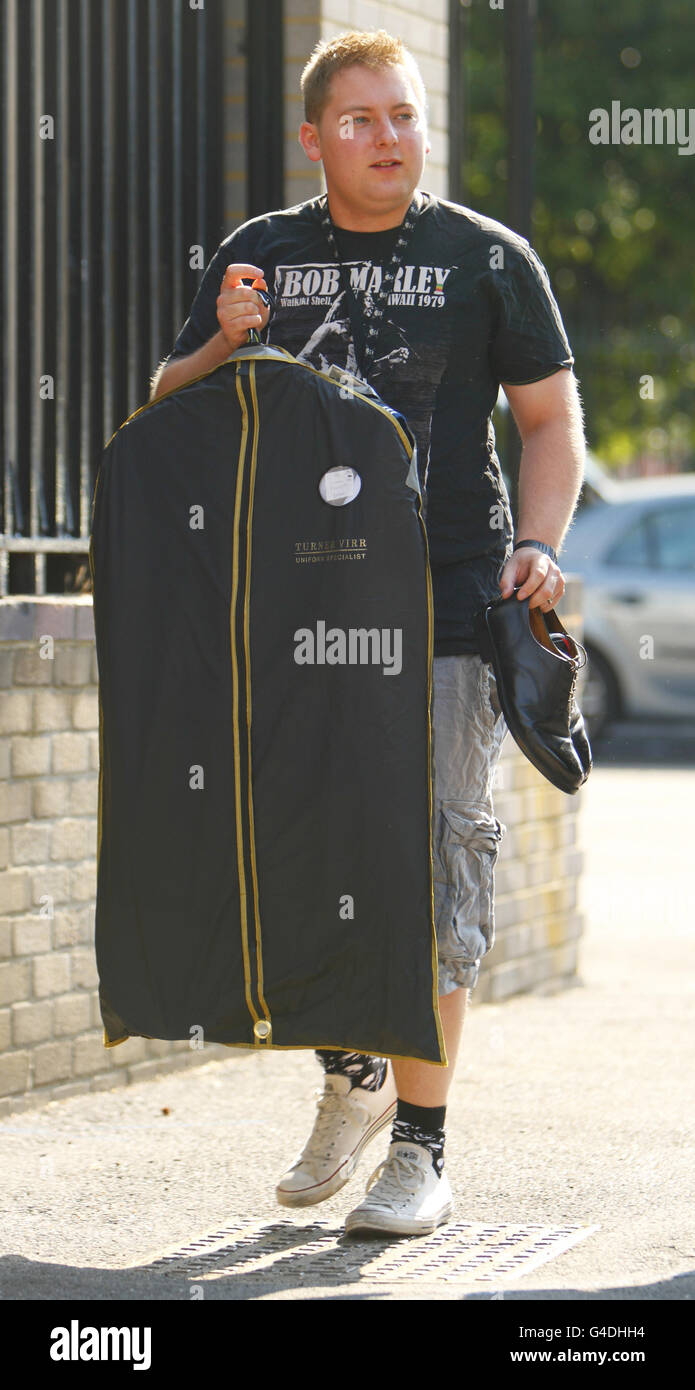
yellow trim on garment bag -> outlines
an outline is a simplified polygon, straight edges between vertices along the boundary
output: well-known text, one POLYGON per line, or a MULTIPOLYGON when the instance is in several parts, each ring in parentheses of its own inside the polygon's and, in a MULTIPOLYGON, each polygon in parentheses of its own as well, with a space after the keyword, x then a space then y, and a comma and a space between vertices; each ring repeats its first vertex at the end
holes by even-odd
MULTIPOLYGON (((179 391, 207 377, 232 361, 246 360, 250 357, 259 357, 263 354, 238 349, 239 357, 233 354, 223 362, 176 386, 138 407, 118 426, 104 446, 104 452, 119 431, 137 416, 179 391)), ((410 461, 414 451, 413 445, 399 423, 388 410, 368 397, 356 392, 354 394, 385 416, 396 430, 407 452, 410 461)), ((328 381, 337 389, 341 389, 341 383, 326 373, 312 367, 306 363, 300 362, 284 349, 272 345, 272 351, 280 355, 290 363, 310 371, 328 381)), ((103 457, 97 470, 92 510, 92 524, 97 490, 99 483, 103 457)), ((250 349, 259 345, 249 344, 250 349)))
MULTIPOLYGON (((263 974, 261 930, 259 911, 259 891, 256 865, 252 781, 251 721, 252 717, 250 609, 250 589, 252 554, 252 524, 259 430, 259 419, 255 377, 255 362, 251 361, 249 377, 254 413, 254 433, 251 460, 249 502, 247 512, 246 578, 244 608, 244 636, 246 651, 246 665, 248 796, 250 833, 250 853, 253 877, 257 971, 257 993, 267 1021, 271 1023, 270 1013, 263 992, 263 974)), ((269 1044, 269 1038, 258 1042, 265 1047, 269 1044)))
MULTIPOLYGON (((284 1045, 272 1044, 272 1050, 278 1050, 309 1051, 325 1049, 336 1051, 353 1052, 363 1050, 361 1046, 354 1044, 339 1044, 332 1042, 327 1043, 284 1045)), ((397 1054, 381 1051, 379 1055, 393 1060, 416 1061, 422 1061, 435 1067, 448 1065, 447 1061, 437 1062, 412 1057, 411 1055, 397 1054)), ((257 1045, 250 1043, 222 1043, 215 1041, 212 1045, 233 1048, 240 1048, 250 1052, 257 1050, 257 1045)), ((120 1045, 131 1038, 145 1037, 149 1039, 149 1035, 133 1034, 128 1034, 123 1038, 110 1042, 106 1041, 106 1033, 104 1029, 104 1047, 114 1047, 120 1045)), ((163 1041, 185 1041, 185 1039, 166 1039, 163 1041)))
MULTIPOLYGON (((98 731, 99 753, 98 798, 98 831, 96 857, 97 873, 99 864, 102 839, 103 812, 103 711, 101 693, 101 683, 99 679, 97 683, 98 705, 98 731)), ((94 599, 95 585, 94 562, 93 554, 92 535, 90 534, 88 555, 89 559, 89 565, 92 583, 92 596, 94 599)))
MULTIPOLYGON (((382 415, 386 416, 397 431, 411 459, 414 451, 413 446, 400 424, 386 408, 357 390, 351 391, 352 395, 377 409, 382 415)), ((335 387, 340 390, 345 388, 346 385, 327 373, 313 367, 309 364, 298 360, 281 347, 271 344, 273 351, 281 354, 291 363, 310 371, 328 381, 335 387)), ((247 360, 245 356, 237 359, 235 354, 235 360, 247 360)), ((261 355, 248 353, 248 357, 261 355)), ((346 389, 350 390, 349 383, 346 389)))
POLYGON ((230 607, 230 639, 232 666, 233 704, 232 720, 235 773, 235 795, 236 831, 243 961, 244 965, 246 1002, 254 1022, 258 1021, 259 1016, 251 997, 251 972, 248 942, 246 883, 243 862, 243 841, 240 776, 239 723, 239 682, 234 625, 239 563, 238 544, 245 457, 248 441, 248 413, 243 393, 240 386, 240 373, 235 374, 236 387, 242 411, 242 429, 237 471, 233 535, 232 593, 230 607))
POLYGON ((432 759, 433 631, 434 624, 433 609, 433 597, 428 545, 426 529, 422 515, 421 498, 418 496, 418 517, 422 527, 427 561, 426 568, 426 586, 428 617, 428 686, 427 701, 428 713, 427 722, 428 740, 428 803, 431 910, 433 986, 433 1007, 440 1050, 445 1060, 443 1065, 448 1065, 448 1060, 439 1009, 438 972, 438 951, 435 915, 432 844, 433 834, 432 759))
MULTIPOLYGON (((177 392, 203 379, 231 362, 246 360, 250 358, 261 358, 263 354, 246 350, 255 348, 259 345, 249 344, 217 365, 146 402, 130 414, 114 432, 104 447, 108 447, 111 441, 120 430, 140 413, 158 404, 177 392)), ((397 419, 386 408, 367 396, 355 391, 354 396, 376 409, 389 420, 401 439, 411 460, 414 450, 413 445, 397 419)), ((291 364, 312 372, 327 381, 338 390, 344 389, 344 385, 334 377, 295 358, 287 350, 272 344, 272 352, 279 354, 291 364)))

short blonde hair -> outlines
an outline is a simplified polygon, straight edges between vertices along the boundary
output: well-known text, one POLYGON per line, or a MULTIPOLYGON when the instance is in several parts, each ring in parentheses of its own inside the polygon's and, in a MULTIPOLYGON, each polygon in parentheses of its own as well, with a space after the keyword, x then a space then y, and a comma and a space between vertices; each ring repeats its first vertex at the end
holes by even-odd
POLYGON ((384 28, 374 31, 347 31, 329 40, 319 40, 301 74, 300 87, 303 95, 306 121, 318 125, 324 110, 330 99, 330 85, 335 72, 359 63, 376 71, 389 66, 403 65, 410 76, 421 111, 426 121, 428 114, 427 94, 423 80, 415 59, 400 38, 392 36, 384 28))

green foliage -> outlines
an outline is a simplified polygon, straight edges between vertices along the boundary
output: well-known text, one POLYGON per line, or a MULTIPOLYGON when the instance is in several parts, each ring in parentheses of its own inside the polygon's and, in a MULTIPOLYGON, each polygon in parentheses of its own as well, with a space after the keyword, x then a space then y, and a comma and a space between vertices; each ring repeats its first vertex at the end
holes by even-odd
MULTIPOLYGON (((546 264, 573 349, 585 407, 588 442, 607 463, 618 464, 641 455, 664 457, 673 468, 694 466, 695 428, 692 405, 695 382, 695 258, 692 250, 695 154, 679 154, 679 144, 593 144, 589 138, 591 111, 619 102, 621 108, 683 108, 695 142, 695 18, 689 0, 538 0, 535 64, 536 143, 532 245, 546 264), (653 377, 653 398, 645 381, 653 377)), ((472 0, 466 10, 468 35, 464 61, 466 104, 464 201, 480 212, 507 223, 506 80, 504 58, 504 10, 491 9, 486 0, 472 0)))

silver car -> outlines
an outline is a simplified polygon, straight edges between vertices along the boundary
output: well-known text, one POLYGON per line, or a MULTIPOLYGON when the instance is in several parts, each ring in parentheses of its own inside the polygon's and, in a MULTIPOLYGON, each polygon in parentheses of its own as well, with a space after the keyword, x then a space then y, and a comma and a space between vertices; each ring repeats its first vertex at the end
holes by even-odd
POLYGON ((589 659, 576 693, 591 736, 597 739, 612 719, 631 716, 682 717, 695 715, 695 472, 665 477, 619 481, 611 480, 579 510, 564 541, 559 561, 564 574, 577 573, 583 577, 583 641, 589 659))

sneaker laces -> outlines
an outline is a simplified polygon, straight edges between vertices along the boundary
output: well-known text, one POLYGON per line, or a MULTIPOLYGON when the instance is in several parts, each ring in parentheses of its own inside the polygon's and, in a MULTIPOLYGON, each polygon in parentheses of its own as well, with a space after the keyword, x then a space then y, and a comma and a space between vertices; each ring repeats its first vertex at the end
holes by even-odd
POLYGON ((413 1194, 424 1179, 423 1169, 417 1161, 396 1153, 388 1156, 375 1170, 368 1182, 366 1191, 368 1192, 378 1180, 380 1184, 380 1197, 400 1199, 404 1192, 413 1194))
MULTIPOLYGON (((298 1161, 320 1161, 331 1155, 340 1136, 348 1121, 345 1104, 349 1097, 327 1090, 322 1093, 315 1090, 314 1094, 318 1099, 318 1111, 312 1132, 298 1161)), ((349 1109, 359 1111, 366 1121, 371 1118, 367 1109, 353 1098, 349 1109)))

